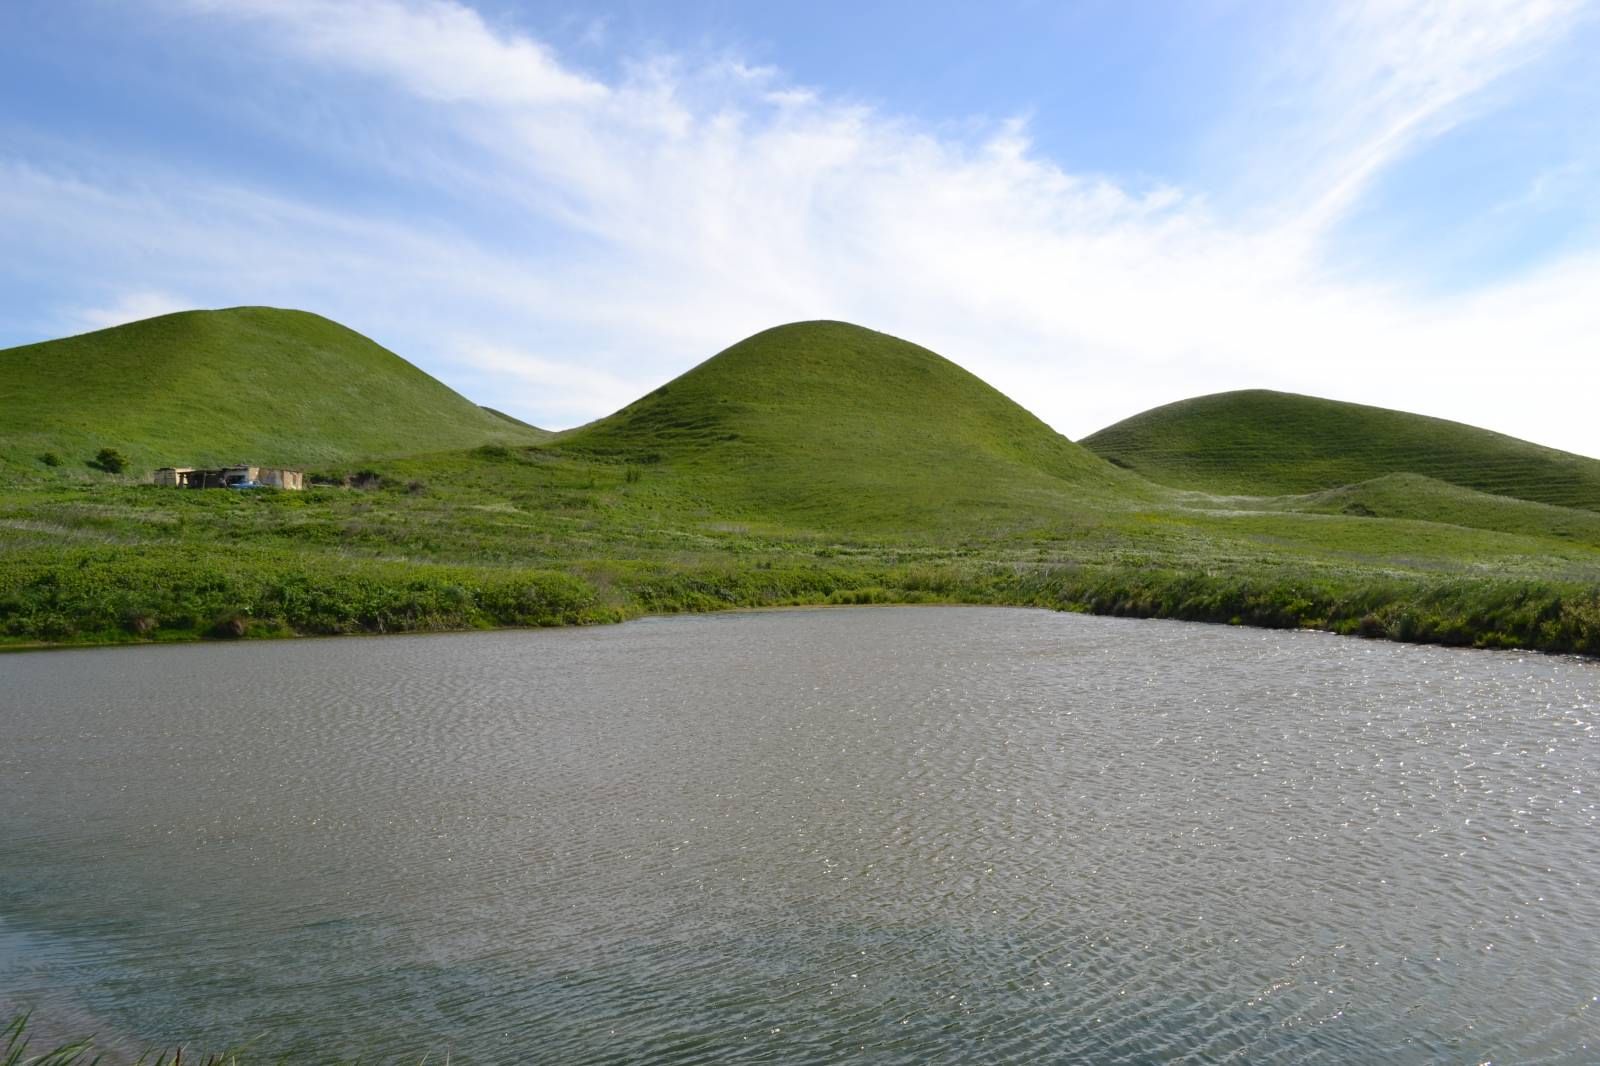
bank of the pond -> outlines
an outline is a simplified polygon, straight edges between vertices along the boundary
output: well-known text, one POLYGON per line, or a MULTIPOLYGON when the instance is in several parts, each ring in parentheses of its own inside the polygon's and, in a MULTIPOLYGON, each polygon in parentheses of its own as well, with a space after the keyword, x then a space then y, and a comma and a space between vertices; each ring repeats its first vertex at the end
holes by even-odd
POLYGON ((605 624, 642 616, 790 606, 942 603, 1046 608, 1102 615, 1181 620, 1272 628, 1301 628, 1403 642, 1600 656, 1600 587, 1530 579, 1394 577, 1267 571, 1198 573, 1174 568, 1020 564, 784 565, 775 563, 677 568, 642 562, 594 561, 559 569, 494 568, 367 560, 289 566, 274 558, 253 565, 248 556, 175 560, 169 554, 86 552, 68 564, 0 566, 0 649, 467 630, 605 624))

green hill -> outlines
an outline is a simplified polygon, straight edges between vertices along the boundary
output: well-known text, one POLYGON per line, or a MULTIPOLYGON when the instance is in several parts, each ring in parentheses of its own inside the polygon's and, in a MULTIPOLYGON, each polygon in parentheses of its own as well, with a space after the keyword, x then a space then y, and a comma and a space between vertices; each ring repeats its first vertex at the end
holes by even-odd
MULTIPOLYGON (((749 337, 609 417, 554 437, 476 407, 373 343, 312 314, 245 309, 173 316, 0 354, 0 476, 0 540, 0 645, 419 630, 607 621, 648 613, 790 604, 908 602, 998 603, 1272 626, 1311 627, 1405 640, 1600 653, 1600 514, 1476 492, 1423 473, 1366 476, 1339 427, 1347 406, 1254 393, 1264 407, 1204 418, 1198 445, 1172 445, 1176 458, 1213 457, 1188 483, 1248 496, 1165 488, 1068 441, 979 379, 930 351, 886 335, 836 322, 795 323, 749 337), (138 466, 248 458, 314 463, 330 474, 369 474, 302 492, 180 492, 84 471, 83 459, 106 445, 127 451, 138 466), (77 464, 51 473, 36 457, 48 448, 77 464), (1297 424, 1284 413, 1306 405, 1327 424, 1297 424)), ((1389 460, 1515 473, 1519 491, 1573 489, 1553 474, 1593 464, 1481 431, 1376 411, 1365 466, 1389 460)))
POLYGON ((1145 493, 1145 486, 1063 437, 982 380, 925 348, 882 333, 837 321, 793 323, 754 334, 609 417, 563 435, 549 446, 554 451, 613 460, 648 468, 661 464, 691 479, 682 488, 736 516, 781 516, 846 529, 941 527, 972 520, 974 529, 1037 520, 1081 499, 1145 493))
POLYGON ((1205 396, 1159 407, 1115 424, 1084 439, 1083 445, 1114 463, 1161 484, 1222 494, 1276 495, 1309 493, 1402 473, 1417 474, 1484 493, 1561 506, 1600 510, 1600 462, 1455 422, 1362 405, 1262 390, 1251 390, 1205 396))
POLYGON ((1569 508, 1479 492, 1420 475, 1396 474, 1304 495, 1272 498, 1259 501, 1263 509, 1357 517, 1425 521, 1482 530, 1561 539, 1600 546, 1600 514, 1584 509, 1569 508))
POLYGON ((60 457, 62 470, 78 470, 104 446, 124 452, 135 474, 166 465, 204 465, 243 461, 305 465, 468 447, 488 442, 532 442, 548 435, 476 406, 419 369, 360 334, 312 313, 259 307, 171 314, 78 336, 0 351, 0 465, 42 473, 45 453, 60 457))

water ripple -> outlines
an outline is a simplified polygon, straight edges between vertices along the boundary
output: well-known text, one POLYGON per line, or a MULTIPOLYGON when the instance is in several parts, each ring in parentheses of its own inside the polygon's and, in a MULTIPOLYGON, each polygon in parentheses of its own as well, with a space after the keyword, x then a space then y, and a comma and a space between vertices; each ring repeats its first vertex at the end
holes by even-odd
POLYGON ((1556 658, 1390 646, 1314 635, 966 608, 788 612, 653 621, 597 630, 75 652, 0 657, 0 1006, 30 1004, 68 1027, 87 1019, 116 1046, 194 1038, 381 1061, 437 1048, 461 1062, 1180 1062, 1303 1063, 1481 1061, 1588 1063, 1600 1056, 1600 907, 1593 842, 1600 815, 1595 665, 1556 658))

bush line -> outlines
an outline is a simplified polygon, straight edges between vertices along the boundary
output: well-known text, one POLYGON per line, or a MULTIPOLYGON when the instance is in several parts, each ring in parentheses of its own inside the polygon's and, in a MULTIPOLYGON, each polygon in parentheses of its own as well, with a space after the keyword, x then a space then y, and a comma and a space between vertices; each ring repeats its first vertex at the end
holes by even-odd
POLYGON ((1027 606, 1115 616, 1161 618, 1277 628, 1306 628, 1414 643, 1521 649, 1600 656, 1600 590, 1584 585, 1535 580, 1391 579, 1289 575, 1274 572, 1200 573, 1144 566, 1006 565, 992 563, 889 565, 738 563, 687 568, 649 562, 593 562, 562 569, 495 568, 368 560, 287 564, 278 556, 179 553, 157 549, 84 549, 63 559, 0 558, 0 645, 49 645, 432 631, 609 623, 640 615, 821 604, 954 603, 1027 606))

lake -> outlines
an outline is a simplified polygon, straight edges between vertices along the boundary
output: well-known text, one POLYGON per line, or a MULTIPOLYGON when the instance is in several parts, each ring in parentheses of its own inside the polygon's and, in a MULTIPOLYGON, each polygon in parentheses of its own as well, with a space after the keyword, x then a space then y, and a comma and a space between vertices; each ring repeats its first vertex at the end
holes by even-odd
POLYGON ((94 1033, 115 1049, 186 1040, 209 1046, 251 1040, 265 1052, 465 1063, 930 1062, 1595 1063, 1600 1053, 1600 665, 1562 658, 1391 645, 1330 636, 984 608, 856 608, 655 619, 596 629, 81 650, 0 656, 0 1008, 32 1007, 44 1032, 94 1033))

